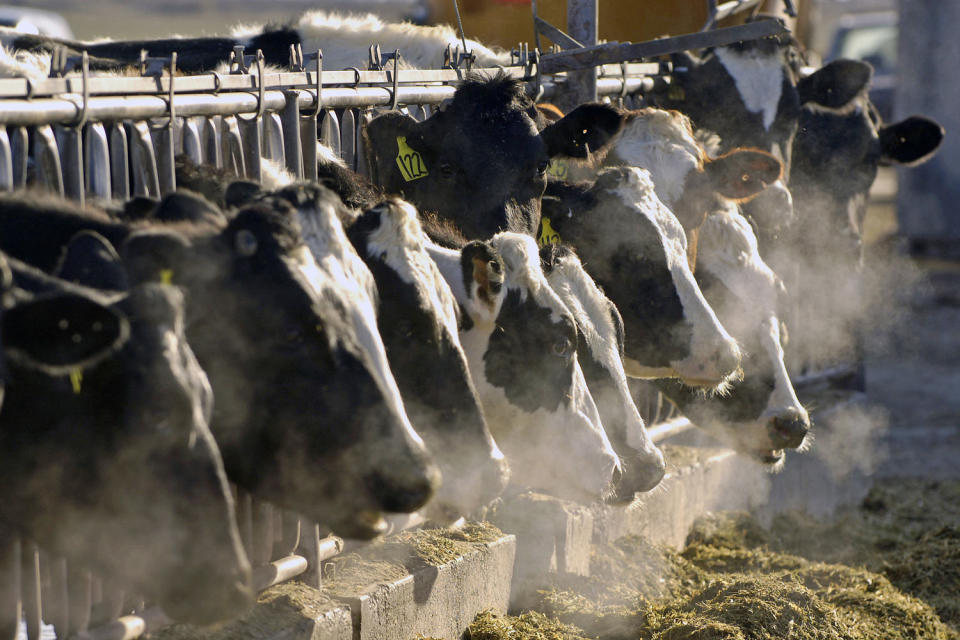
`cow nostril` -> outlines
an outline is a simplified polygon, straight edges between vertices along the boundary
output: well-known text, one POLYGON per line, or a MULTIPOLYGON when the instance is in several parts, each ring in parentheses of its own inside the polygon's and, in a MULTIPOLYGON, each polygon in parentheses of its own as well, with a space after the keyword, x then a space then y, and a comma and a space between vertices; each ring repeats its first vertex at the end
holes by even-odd
POLYGON ((769 430, 771 438, 778 448, 796 448, 801 445, 809 429, 809 424, 802 416, 796 415, 791 415, 787 416, 776 416, 771 421, 769 430))
POLYGON ((622 469, 620 464, 614 465, 611 478, 611 486, 615 487, 619 485, 623 475, 622 469))

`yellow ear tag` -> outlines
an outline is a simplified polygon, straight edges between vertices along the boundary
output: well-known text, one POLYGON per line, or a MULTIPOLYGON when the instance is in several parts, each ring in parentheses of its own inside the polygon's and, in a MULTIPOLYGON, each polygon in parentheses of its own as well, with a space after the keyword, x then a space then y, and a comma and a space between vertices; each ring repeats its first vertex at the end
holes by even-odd
POLYGON ((540 228, 540 233, 538 237, 538 244, 541 248, 550 244, 559 244, 561 241, 559 234, 552 228, 550 219, 546 217, 541 217, 540 228))
POLYGON ((420 153, 411 148, 407 143, 405 136, 397 136, 398 152, 396 161, 404 180, 408 182, 419 179, 428 175, 427 169, 420 153))
POLYGON ((74 394, 81 394, 83 374, 82 369, 74 369, 69 373, 69 377, 74 394))
POLYGON ((546 170, 546 173, 552 176, 562 179, 566 179, 568 174, 568 166, 566 162, 560 159, 554 158, 549 163, 546 170))
POLYGON ((681 87, 675 85, 671 85, 668 90, 668 98, 675 101, 685 101, 685 90, 681 87))
POLYGON ((171 285, 173 277, 173 270, 169 269, 162 269, 160 272, 161 283, 165 285, 171 285))

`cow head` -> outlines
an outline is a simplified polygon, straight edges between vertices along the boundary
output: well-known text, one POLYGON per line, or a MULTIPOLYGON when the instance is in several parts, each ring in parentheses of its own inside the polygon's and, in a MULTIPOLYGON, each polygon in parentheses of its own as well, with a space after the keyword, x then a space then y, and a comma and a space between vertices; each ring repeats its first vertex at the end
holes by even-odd
POLYGON ((493 440, 479 403, 458 333, 459 307, 450 287, 426 250, 425 237, 413 206, 399 199, 391 199, 361 213, 347 230, 348 237, 373 274, 379 293, 379 330, 409 418, 433 454, 441 470, 443 482, 427 512, 433 521, 448 521, 470 513, 494 499, 505 487, 509 474, 506 460, 493 440))
POLYGON ((732 202, 718 202, 719 210, 710 216, 701 228, 696 276, 705 296, 723 323, 737 339, 744 351, 742 379, 733 383, 724 395, 711 397, 699 396, 670 382, 658 385, 674 403, 700 427, 731 446, 765 464, 777 466, 782 462, 784 448, 805 448, 810 425, 808 414, 797 398, 785 366, 779 315, 779 303, 784 294, 782 282, 760 257, 757 239, 752 228, 732 202))
POLYGON ((756 198, 744 207, 766 233, 777 234, 791 224, 794 218, 790 191, 785 187, 791 176, 790 161, 800 108, 796 83, 799 49, 793 38, 787 34, 741 42, 709 50, 701 57, 683 53, 672 56, 674 70, 670 86, 650 97, 657 107, 679 110, 689 116, 697 129, 706 129, 720 136, 722 146, 720 155, 741 146, 766 151, 783 163, 783 177, 773 182, 756 198))
POLYGON ((540 237, 545 243, 554 237, 576 247, 590 274, 620 310, 625 325, 624 364, 628 376, 643 378, 678 377, 686 384, 710 388, 721 387, 737 374, 740 355, 736 343, 720 324, 696 283, 687 259, 687 242, 683 227, 672 213, 658 198, 648 172, 634 167, 613 167, 601 171, 593 185, 586 187, 552 183, 544 202, 544 225, 540 237))
POLYGON ((387 113, 372 120, 364 130, 373 180, 389 193, 399 193, 422 210, 432 211, 454 221, 469 238, 485 238, 504 230, 533 234, 540 218, 540 199, 545 189, 547 165, 552 157, 584 157, 604 146, 618 129, 622 120, 611 106, 592 104, 581 106, 562 119, 547 126, 521 83, 501 73, 494 77, 470 76, 459 86, 451 102, 422 123, 399 113, 387 113))
POLYGON ((431 247, 431 253, 467 314, 460 336, 491 431, 510 463, 513 483, 536 488, 566 499, 589 501, 605 495, 620 472, 617 458, 602 428, 597 408, 586 386, 577 358, 578 332, 573 317, 545 280, 533 238, 521 234, 501 233, 489 243, 470 243, 459 251, 431 247))
POLYGON ((626 113, 624 126, 609 145, 609 150, 603 162, 604 166, 634 166, 649 170, 659 200, 669 207, 688 231, 700 226, 716 194, 740 201, 749 200, 781 179, 781 162, 767 152, 754 149, 733 148, 718 157, 710 158, 694 135, 689 118, 677 111, 648 108, 626 113))
POLYGON ((170 616, 185 621, 207 623, 233 616, 252 603, 249 565, 242 550, 222 461, 209 428, 211 389, 184 337, 183 295, 173 287, 149 284, 108 299, 34 272, 24 279, 43 289, 31 301, 3 313, 4 345, 17 348, 17 356, 10 359, 12 384, 0 417, 4 473, 2 517, 51 550, 96 569, 159 602, 170 616), (90 360, 78 352, 111 343, 110 353, 90 360), (22 358, 41 344, 40 357, 22 358))
POLYGON ((926 161, 935 153, 943 139, 944 130, 937 122, 921 116, 912 116, 892 124, 883 123, 867 96, 873 70, 867 63, 851 60, 836 60, 799 81, 798 89, 802 106, 799 129, 793 151, 793 174, 791 186, 804 238, 814 236, 810 245, 830 244, 817 252, 827 253, 833 250, 858 253, 869 188, 875 179, 879 166, 897 164, 912 166, 926 161))
POLYGON ((631 395, 623 363, 624 335, 623 321, 617 309, 585 271, 579 259, 571 249, 563 245, 549 244, 540 250, 542 268, 553 291, 559 296, 575 319, 581 338, 578 343, 578 359, 591 394, 596 401, 605 432, 620 457, 623 474, 616 488, 616 499, 624 501, 632 500, 635 493, 648 491, 659 483, 666 471, 663 454, 649 438, 642 418, 631 395))
POLYGON ((185 239, 167 231, 140 232, 127 240, 123 253, 136 269, 184 283, 192 295, 190 337, 213 384, 217 400, 213 423, 231 479, 246 489, 317 520, 344 536, 369 538, 383 530, 382 511, 413 511, 427 502, 439 478, 418 435, 412 431, 386 363, 375 327, 372 278, 347 241, 325 189, 314 193, 293 190, 287 197, 270 197, 241 209, 220 232, 185 239), (308 248, 300 223, 310 216, 308 248), (317 245, 325 252, 319 262, 314 256, 317 245))

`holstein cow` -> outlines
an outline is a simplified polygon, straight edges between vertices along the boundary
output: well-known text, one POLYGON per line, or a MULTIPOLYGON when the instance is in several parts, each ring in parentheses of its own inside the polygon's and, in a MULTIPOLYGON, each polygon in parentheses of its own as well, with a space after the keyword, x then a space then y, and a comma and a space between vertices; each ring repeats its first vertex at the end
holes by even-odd
POLYGON ((132 279, 168 280, 186 287, 191 303, 186 310, 189 339, 210 379, 217 399, 212 424, 230 478, 245 489, 326 524, 343 536, 370 537, 383 530, 382 511, 413 511, 428 502, 439 476, 402 412, 396 390, 383 384, 390 372, 379 369, 353 324, 356 303, 350 291, 321 285, 326 279, 303 240, 295 211, 286 201, 276 200, 245 207, 221 225, 183 223, 137 227, 117 223, 65 203, 31 196, 3 196, 0 212, 0 246, 42 268, 52 269, 68 239, 81 230, 95 230, 119 247, 132 279))
POLYGON ((142 284, 125 293, 108 295, 61 281, 12 259, 15 282, 29 303, 3 312, 3 338, 8 357, 9 383, 0 416, 0 457, 2 461, 0 521, 46 548, 99 571, 158 602, 173 618, 205 624, 235 616, 252 603, 250 568, 243 552, 222 460, 209 428, 211 388, 184 337, 184 295, 172 286, 142 284), (98 345, 112 352, 76 361, 78 351, 95 351, 98 345), (38 349, 46 366, 32 366, 25 356, 38 349))
POLYGON ((674 54, 670 87, 647 96, 656 107, 679 110, 690 117, 698 130, 705 129, 719 135, 723 145, 721 154, 739 147, 755 148, 769 152, 783 163, 783 177, 771 184, 756 198, 745 206, 745 212, 756 220, 763 233, 774 237, 790 225, 794 218, 791 194, 787 186, 791 176, 792 147, 798 124, 800 105, 796 84, 797 44, 789 34, 745 41, 707 50, 700 58, 687 53, 674 54))
POLYGON ((452 521, 490 502, 503 490, 508 478, 507 463, 491 436, 478 402, 458 335, 456 300, 424 247, 425 238, 412 206, 400 200, 387 201, 360 214, 346 208, 335 194, 321 185, 298 184, 277 191, 275 195, 291 202, 298 211, 306 240, 330 286, 352 292, 355 306, 364 312, 354 320, 381 366, 395 375, 395 384, 413 426, 422 436, 439 464, 443 480, 435 500, 425 509, 428 516, 437 521, 452 521), (347 224, 346 235, 340 221, 347 224))
POLYGON ((805 448, 809 443, 810 419, 797 397, 785 366, 783 344, 786 337, 782 330, 778 311, 785 293, 782 283, 760 256, 757 239, 752 228, 733 202, 717 199, 717 210, 708 217, 701 227, 696 276, 705 296, 726 328, 737 338, 744 352, 742 379, 733 382, 726 393, 707 397, 674 381, 658 381, 657 386, 699 427, 736 449, 767 465, 778 466, 784 461, 783 448, 805 448))
MULTIPOLYGON (((701 290, 723 324, 745 350, 741 376, 719 395, 710 397, 670 380, 657 385, 702 428, 725 436, 726 440, 770 464, 782 460, 782 448, 800 448, 810 427, 809 418, 797 398, 784 365, 777 302, 783 297, 781 281, 760 258, 755 234, 731 197, 743 196, 762 187, 764 180, 751 178, 751 174, 767 174, 767 182, 778 175, 779 162, 763 165, 772 158, 760 152, 732 151, 712 161, 707 152, 716 153, 716 147, 704 148, 694 135, 688 119, 677 112, 647 109, 632 113, 630 119, 611 144, 604 164, 631 164, 649 169, 661 200, 684 213, 678 217, 688 234, 707 235, 705 253, 691 252, 690 258, 701 290), (741 170, 747 179, 737 177, 741 170)), ((716 145, 715 135, 709 142, 716 145)))
POLYGON ((621 475, 617 457, 603 429, 595 403, 588 390, 577 357, 578 334, 574 318, 545 280, 534 240, 522 234, 500 233, 489 243, 473 241, 456 250, 430 244, 429 250, 464 311, 460 337, 491 430, 510 463, 513 484, 539 489, 558 497, 581 501, 592 501, 609 494, 621 475))
POLYGON ((391 194, 399 194, 423 211, 434 212, 454 222, 469 239, 486 239, 500 231, 511 231, 533 235, 537 229, 550 159, 557 157, 582 158, 604 146, 620 127, 621 120, 615 108, 598 104, 582 105, 554 124, 547 125, 531 99, 525 93, 523 84, 501 73, 489 79, 473 73, 458 88, 451 102, 422 123, 394 111, 373 119, 364 129, 372 180, 391 194))
POLYGON ((740 353, 736 343, 721 325, 696 283, 687 258, 687 240, 682 225, 657 196, 648 171, 634 167, 614 167, 601 170, 593 184, 551 183, 544 201, 544 222, 540 236, 541 244, 562 240, 575 247, 589 274, 617 306, 624 320, 624 366, 628 376, 638 378, 678 377, 686 384, 710 389, 723 388, 739 373, 740 353))
POLYGON ((801 104, 800 127, 794 146, 791 186, 798 220, 787 242, 778 247, 773 259, 779 264, 799 264, 797 293, 805 302, 799 306, 795 333, 809 349, 806 355, 818 360, 840 353, 850 354, 852 325, 862 315, 860 271, 862 256, 862 234, 869 190, 880 166, 896 164, 914 166, 928 160, 938 149, 944 135, 943 129, 936 121, 920 116, 912 116, 892 124, 884 124, 867 96, 872 71, 868 64, 851 60, 837 60, 798 82, 801 104), (830 327, 821 327, 824 315, 835 319, 830 327))
POLYGON ((620 458, 623 473, 615 492, 616 501, 629 502, 636 493, 648 491, 659 483, 665 472, 664 456, 647 434, 644 422, 631 395, 623 363, 624 347, 624 330, 623 321, 616 307, 586 272, 576 254, 569 247, 549 243, 540 250, 542 268, 551 287, 574 317, 581 338, 578 342, 578 359, 591 394, 596 402, 604 430, 620 458))
MULTIPOLYGON (((289 65, 290 46, 299 45, 306 54, 323 49, 323 67, 330 70, 365 68, 369 60, 369 46, 379 43, 385 53, 399 48, 403 67, 440 69, 444 62, 444 49, 449 45, 456 48, 463 46, 454 29, 447 25, 424 26, 407 23, 386 23, 372 14, 341 14, 322 11, 309 11, 284 24, 252 24, 235 26, 227 34, 205 37, 174 37, 128 41, 98 40, 94 42, 71 41, 24 33, 8 28, 0 28, 0 43, 19 57, 21 51, 40 55, 40 64, 49 69, 49 55, 58 45, 74 56, 85 50, 91 57, 91 68, 115 70, 138 64, 143 49, 151 56, 168 58, 174 52, 178 53, 178 69, 186 73, 209 72, 228 62, 235 46, 243 46, 248 54, 262 49, 266 63, 277 67, 289 65)), ((474 64, 484 68, 510 64, 510 53, 493 49, 469 39, 467 47, 475 57, 474 64)), ((8 69, 19 75, 36 65, 34 61, 16 60, 8 69)), ((0 73, 8 70, 0 58, 0 73)))
POLYGON ((782 168, 781 162, 766 152, 755 149, 734 148, 721 155, 708 156, 700 142, 696 139, 689 118, 677 111, 648 108, 622 112, 623 126, 608 144, 604 152, 595 156, 587 163, 569 163, 569 177, 592 179, 598 166, 635 166, 649 171, 658 197, 677 217, 688 234, 691 261, 695 263, 696 231, 710 209, 716 196, 742 201, 755 197, 780 179, 782 168))

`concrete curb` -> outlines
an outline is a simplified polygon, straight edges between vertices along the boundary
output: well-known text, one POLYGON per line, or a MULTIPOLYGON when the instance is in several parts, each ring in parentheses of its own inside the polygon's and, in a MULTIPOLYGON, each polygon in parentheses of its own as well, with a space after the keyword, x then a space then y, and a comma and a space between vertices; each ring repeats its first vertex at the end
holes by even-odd
POLYGON ((349 606, 353 614, 353 640, 408 640, 418 635, 442 638, 459 638, 479 612, 488 609, 503 613, 507 610, 516 549, 516 538, 512 535, 506 535, 498 540, 477 546, 476 550, 438 567, 427 566, 397 580, 368 586, 354 596, 330 595, 349 606))

